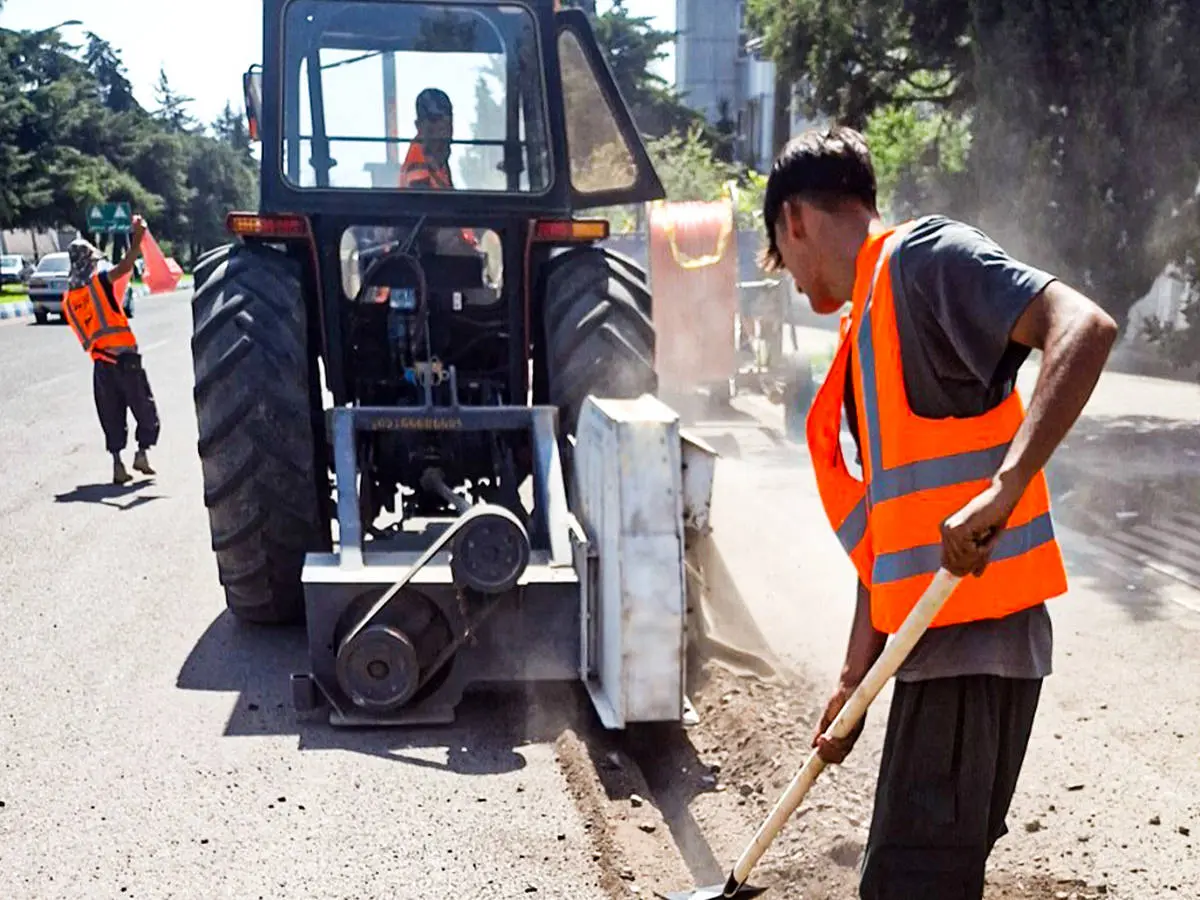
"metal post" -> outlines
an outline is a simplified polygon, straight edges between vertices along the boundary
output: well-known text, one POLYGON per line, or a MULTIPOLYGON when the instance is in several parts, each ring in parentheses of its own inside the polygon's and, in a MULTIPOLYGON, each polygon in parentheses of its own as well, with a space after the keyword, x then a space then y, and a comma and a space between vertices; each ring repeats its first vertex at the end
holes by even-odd
POLYGON ((390 52, 382 54, 384 88, 384 98, 386 130, 388 141, 386 145, 387 161, 390 165, 398 166, 400 161, 399 156, 399 145, 397 141, 399 137, 397 96, 396 91, 396 61, 394 53, 390 52))
POLYGON ((339 535, 339 561, 342 566, 348 568, 360 568, 364 566, 359 500, 357 486, 357 467, 355 447, 356 428, 353 409, 336 407, 332 412, 334 439, 334 461, 336 482, 339 535))
POLYGON ((568 520, 569 511, 565 484, 556 429, 556 411, 552 409, 533 409, 532 414, 532 429, 534 440, 535 503, 540 511, 545 526, 549 533, 551 548, 551 561, 553 565, 571 565, 572 553, 569 537, 558 525, 568 520))

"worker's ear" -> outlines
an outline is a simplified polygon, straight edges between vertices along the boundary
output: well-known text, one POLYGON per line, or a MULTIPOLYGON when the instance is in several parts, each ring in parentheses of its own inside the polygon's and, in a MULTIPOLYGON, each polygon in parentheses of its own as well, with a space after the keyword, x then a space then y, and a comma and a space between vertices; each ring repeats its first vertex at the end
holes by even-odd
POLYGON ((784 202, 782 209, 781 222, 785 233, 794 239, 803 240, 806 231, 804 217, 804 203, 797 199, 789 199, 784 202))

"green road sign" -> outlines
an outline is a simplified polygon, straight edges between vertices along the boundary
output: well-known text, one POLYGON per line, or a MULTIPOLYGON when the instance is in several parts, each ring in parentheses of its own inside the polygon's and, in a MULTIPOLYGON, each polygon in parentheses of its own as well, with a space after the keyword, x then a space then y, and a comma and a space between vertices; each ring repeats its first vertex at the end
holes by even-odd
POLYGON ((87 214, 88 231, 92 233, 129 233, 132 229, 132 215, 130 203, 111 203, 95 204, 89 207, 87 214))

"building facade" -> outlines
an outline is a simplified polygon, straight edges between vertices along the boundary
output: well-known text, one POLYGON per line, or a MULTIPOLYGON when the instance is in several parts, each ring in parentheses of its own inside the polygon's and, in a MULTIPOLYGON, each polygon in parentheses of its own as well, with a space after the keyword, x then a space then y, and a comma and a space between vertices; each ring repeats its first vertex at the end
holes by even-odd
POLYGON ((763 57, 745 27, 745 0, 676 0, 676 86, 687 103, 703 113, 708 121, 715 125, 723 119, 733 123, 736 137, 735 152, 741 162, 760 170, 770 166, 774 141, 775 65, 763 57))

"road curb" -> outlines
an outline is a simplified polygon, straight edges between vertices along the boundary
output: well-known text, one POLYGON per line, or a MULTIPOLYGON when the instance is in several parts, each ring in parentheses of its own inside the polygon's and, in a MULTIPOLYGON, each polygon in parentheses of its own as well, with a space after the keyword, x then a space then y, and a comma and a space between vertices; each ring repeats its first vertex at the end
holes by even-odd
POLYGON ((28 317, 32 315, 33 310, 31 301, 11 301, 0 303, 0 320, 7 319, 28 317))

